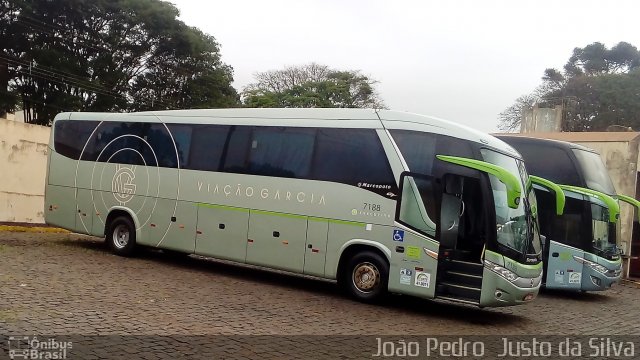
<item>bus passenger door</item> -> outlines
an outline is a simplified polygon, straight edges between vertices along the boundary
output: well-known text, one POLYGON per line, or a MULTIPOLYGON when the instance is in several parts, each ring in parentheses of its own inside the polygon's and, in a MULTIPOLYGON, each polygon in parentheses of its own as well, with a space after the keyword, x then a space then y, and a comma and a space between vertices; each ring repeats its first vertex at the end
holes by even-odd
POLYGON ((574 257, 584 258, 584 252, 576 248, 566 246, 554 241, 549 242, 547 271, 546 278, 546 288, 551 289, 558 289, 573 290, 577 291, 581 289, 582 275, 583 265, 575 260, 574 257))
POLYGON ((278 213, 251 209, 249 221, 249 235, 247 241, 247 250, 246 263, 276 268, 301 273, 303 273, 307 230, 307 217, 298 215, 278 213))
POLYGON ((438 260, 439 244, 435 241, 437 232, 438 212, 438 198, 441 191, 437 181, 433 177, 409 173, 405 173, 400 177, 401 195, 396 213, 396 222, 414 231, 399 228, 393 229, 393 234, 387 235, 392 242, 391 250, 392 255, 388 285, 389 291, 418 296, 424 298, 434 298, 436 288, 436 278, 438 274, 438 260))
POLYGON ((249 209, 222 206, 202 204, 198 206, 198 217, 195 254, 197 254, 241 262, 246 261, 249 209))

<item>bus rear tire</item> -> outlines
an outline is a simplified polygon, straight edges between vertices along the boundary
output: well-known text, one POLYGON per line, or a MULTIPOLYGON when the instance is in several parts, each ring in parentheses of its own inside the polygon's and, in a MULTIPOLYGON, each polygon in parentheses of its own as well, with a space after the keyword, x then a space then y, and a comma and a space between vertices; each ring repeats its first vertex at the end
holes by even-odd
POLYGON ((341 283, 349 295, 359 301, 369 303, 376 302, 380 300, 386 295, 388 282, 389 266, 386 260, 382 256, 375 252, 371 251, 364 251, 354 255, 348 260, 341 283))
POLYGON ((109 246, 114 254, 127 257, 132 256, 134 253, 136 245, 136 234, 135 227, 132 220, 126 216, 118 216, 109 223, 107 232, 106 233, 106 239, 109 246))

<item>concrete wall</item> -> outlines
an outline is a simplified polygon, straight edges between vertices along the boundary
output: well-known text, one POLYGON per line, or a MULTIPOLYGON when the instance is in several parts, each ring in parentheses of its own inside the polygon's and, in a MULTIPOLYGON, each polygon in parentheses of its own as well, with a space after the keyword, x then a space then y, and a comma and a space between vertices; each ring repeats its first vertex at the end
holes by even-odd
POLYGON ((24 112, 22 111, 17 111, 19 112, 12 113, 8 113, 4 116, 0 116, 0 120, 3 119, 11 120, 16 121, 24 122, 24 112))
MULTIPOLYGON (((638 139, 630 142, 580 142, 579 144, 593 149, 599 152, 608 171, 617 193, 635 197, 636 181, 638 158, 638 139)), ((627 253, 630 250, 634 211, 631 206, 621 203, 621 241, 625 242, 627 253)))
POLYGON ((18 121, 0 120, 0 221, 15 222, 44 223, 44 189, 46 173, 47 156, 50 128, 41 126, 26 124, 18 121))

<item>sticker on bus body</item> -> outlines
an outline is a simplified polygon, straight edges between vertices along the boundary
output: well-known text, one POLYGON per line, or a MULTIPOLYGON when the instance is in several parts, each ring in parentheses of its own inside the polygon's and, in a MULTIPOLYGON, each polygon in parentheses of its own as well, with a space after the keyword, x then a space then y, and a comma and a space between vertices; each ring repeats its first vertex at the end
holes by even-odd
POLYGON ((403 242, 404 236, 404 231, 402 230, 394 230, 393 233, 393 241, 399 242, 403 242))
POLYGON ((411 259, 419 260, 421 256, 420 248, 417 246, 407 246, 407 252, 406 256, 411 259))
POLYGON ((568 279, 569 284, 580 284, 581 282, 581 273, 579 272, 571 272, 569 275, 569 281, 568 279))
POLYGON ((560 270, 556 270, 554 275, 554 281, 559 284, 564 284, 564 271, 560 270))
POLYGON ((429 288, 430 284, 430 273, 423 272, 419 271, 416 271, 415 282, 415 286, 426 288, 429 288))
POLYGON ((400 284, 407 285, 411 285, 412 276, 413 272, 412 269, 408 269, 402 268, 400 271, 400 284))

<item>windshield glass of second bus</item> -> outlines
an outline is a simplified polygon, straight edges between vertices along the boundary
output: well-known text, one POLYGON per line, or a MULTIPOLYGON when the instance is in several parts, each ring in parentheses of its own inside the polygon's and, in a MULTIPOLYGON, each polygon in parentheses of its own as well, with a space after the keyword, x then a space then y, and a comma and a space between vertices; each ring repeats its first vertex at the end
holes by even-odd
POLYGON ((541 251, 541 245, 537 227, 536 220, 529 210, 536 207, 532 187, 526 187, 528 175, 525 170, 523 162, 514 158, 486 149, 482 149, 481 152, 484 160, 491 163, 498 165, 518 175, 521 181, 521 186, 526 192, 526 197, 522 197, 520 207, 513 209, 507 206, 507 190, 505 185, 500 182, 497 178, 490 176, 496 212, 497 242, 523 254, 539 254, 541 251))
POLYGON ((617 254, 616 240, 615 237, 617 228, 615 223, 611 223, 609 220, 609 211, 607 207, 599 204, 591 203, 592 223, 592 246, 595 251, 599 253, 612 254, 617 254))
POLYGON ((606 168, 601 159, 599 154, 592 152, 579 149, 572 149, 575 156, 579 164, 586 183, 586 187, 610 195, 614 195, 616 192, 615 188, 610 178, 606 168))

